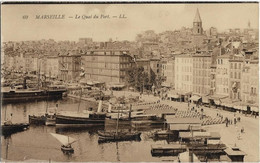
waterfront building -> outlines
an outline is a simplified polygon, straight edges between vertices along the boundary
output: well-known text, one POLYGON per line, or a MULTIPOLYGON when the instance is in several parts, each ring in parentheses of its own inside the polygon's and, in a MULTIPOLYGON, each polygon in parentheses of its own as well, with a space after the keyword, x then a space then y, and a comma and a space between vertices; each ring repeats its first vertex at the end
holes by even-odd
POLYGON ((193 90, 193 70, 192 72, 193 64, 193 59, 191 55, 187 54, 183 55, 177 55, 175 58, 175 89, 177 93, 181 97, 182 101, 186 101, 190 97, 191 93, 193 90))
POLYGON ((94 50, 92 51, 87 51, 87 53, 83 55, 82 56, 82 65, 84 69, 85 73, 85 77, 87 80, 103 82, 108 83, 121 83, 125 81, 126 73, 126 72, 131 66, 132 57, 130 56, 128 51, 120 50, 94 50))
POLYGON ((26 54, 24 57, 25 64, 24 65, 24 71, 28 73, 35 72, 36 74, 38 67, 38 58, 32 54, 26 54))
POLYGON ((210 95, 212 95, 216 93, 216 71, 217 65, 215 64, 211 64, 210 69, 210 95))
POLYGON ((69 82, 73 82, 77 81, 80 75, 81 69, 81 55, 61 54, 63 55, 59 55, 59 66, 58 64, 59 70, 59 79, 65 81, 69 82))
POLYGON ((199 55, 194 55, 192 56, 193 70, 193 79, 192 85, 193 87, 193 94, 196 94, 201 96, 204 95, 209 95, 210 91, 210 73, 211 59, 211 55, 207 54, 197 54, 199 55))
POLYGON ((257 60, 253 60, 249 59, 244 61, 244 65, 242 70, 241 81, 241 99, 244 104, 257 104, 258 107, 259 99, 259 70, 258 72, 259 61, 257 60))
POLYGON ((59 73, 59 57, 57 56, 47 56, 46 61, 47 65, 46 63, 46 76, 50 78, 57 78, 59 73))
POLYGON ((229 87, 230 69, 229 62, 230 56, 229 54, 225 54, 217 57, 216 72, 216 94, 218 95, 229 96, 230 89, 229 87))
POLYGON ((150 61, 150 66, 152 71, 153 71, 157 78, 162 76, 162 64, 160 58, 151 58, 150 61))
POLYGON ((12 71, 13 70, 14 62, 14 57, 13 57, 6 55, 5 55, 0 56, 5 58, 2 59, 1 57, 1 63, 3 60, 3 64, 4 68, 8 71, 12 71))
POLYGON ((168 60, 166 63, 162 65, 162 69, 165 71, 163 71, 163 75, 165 78, 165 83, 164 81, 163 86, 169 87, 173 89, 175 88, 175 59, 170 59, 172 60, 168 60))
POLYGON ((240 101, 241 99, 241 76, 243 64, 243 57, 239 57, 233 56, 229 61, 230 70, 230 74, 229 89, 229 94, 230 98, 234 101, 240 101))
POLYGON ((143 67, 145 72, 147 72, 149 75, 150 76, 151 67, 150 64, 150 60, 148 59, 136 59, 135 61, 135 65, 132 65, 138 67, 143 67))

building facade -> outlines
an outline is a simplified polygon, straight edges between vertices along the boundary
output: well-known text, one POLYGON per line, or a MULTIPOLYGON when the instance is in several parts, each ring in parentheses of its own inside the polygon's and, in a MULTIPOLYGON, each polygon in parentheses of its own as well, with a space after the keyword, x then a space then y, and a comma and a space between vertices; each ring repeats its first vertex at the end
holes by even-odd
POLYGON ((216 94, 225 96, 229 96, 230 89, 229 87, 230 69, 229 62, 230 56, 228 55, 217 56, 216 74, 216 94))
POLYGON ((230 72, 229 90, 229 95, 231 100, 232 99, 234 101, 240 101, 241 99, 241 75, 242 73, 243 61, 242 57, 233 57, 233 58, 229 60, 230 72))
POLYGON ((48 56, 46 59, 46 76, 50 78, 57 78, 59 74, 59 57, 57 56, 48 56))
POLYGON ((249 104, 253 104, 257 103, 258 106, 259 100, 259 93, 258 95, 259 87, 259 79, 258 60, 246 60, 244 63, 242 72, 241 83, 241 99, 243 103, 249 104))
POLYGON ((210 73, 211 71, 210 76, 210 83, 211 81, 210 86, 210 95, 212 95, 216 93, 216 69, 217 65, 216 64, 212 64, 210 68, 210 73))
POLYGON ((163 76, 164 74, 165 80, 164 85, 173 89, 175 89, 175 59, 171 59, 173 60, 168 60, 163 66, 164 71, 163 76))
POLYGON ((58 63, 59 71, 59 79, 64 81, 73 82, 77 81, 80 75, 81 69, 81 56, 79 55, 71 55, 67 54, 69 55, 60 55, 59 58, 59 65, 58 63))
POLYGON ((209 95, 210 91, 210 72, 211 60, 211 56, 206 54, 198 55, 196 55, 192 56, 193 61, 193 94, 202 95, 209 95))
POLYGON ((193 66, 193 59, 191 55, 179 55, 175 57, 175 89, 181 91, 188 92, 192 92, 193 90, 193 70, 192 72, 193 66))
POLYGON ((89 51, 84 55, 82 57, 82 61, 85 73, 85 77, 87 80, 103 82, 108 83, 120 83, 125 81, 126 76, 126 72, 131 66, 132 57, 127 53, 129 53, 128 51, 104 50, 98 50, 94 51, 89 51))

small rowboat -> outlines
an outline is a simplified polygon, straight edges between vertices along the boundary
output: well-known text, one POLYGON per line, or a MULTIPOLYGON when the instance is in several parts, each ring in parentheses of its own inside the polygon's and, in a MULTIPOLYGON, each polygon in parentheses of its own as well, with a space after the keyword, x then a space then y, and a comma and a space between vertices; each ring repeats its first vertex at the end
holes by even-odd
POLYGON ((71 137, 59 134, 51 133, 50 134, 54 137, 62 144, 61 149, 62 152, 66 154, 70 154, 74 153, 74 149, 71 146, 72 143, 76 142, 76 139, 75 139, 71 137))

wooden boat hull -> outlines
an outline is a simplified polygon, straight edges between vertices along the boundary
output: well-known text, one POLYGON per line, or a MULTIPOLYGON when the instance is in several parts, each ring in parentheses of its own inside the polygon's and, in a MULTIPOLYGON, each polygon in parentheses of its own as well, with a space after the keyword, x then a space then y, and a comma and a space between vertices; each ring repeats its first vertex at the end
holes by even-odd
POLYGON ((56 115, 56 125, 69 125, 73 124, 90 125, 104 125, 105 123, 105 115, 99 118, 91 118, 77 117, 62 115, 56 115))
POLYGON ((47 126, 55 126, 56 124, 56 118, 47 118, 45 124, 47 126))
POLYGON ((67 91, 65 89, 61 89, 59 90, 50 90, 46 91, 42 90, 32 91, 16 91, 2 92, 2 97, 3 104, 8 103, 14 103, 18 102, 29 101, 43 99, 58 99, 62 98, 62 94, 67 91))
POLYGON ((130 133, 125 133, 127 132, 121 133, 120 132, 116 134, 115 132, 99 132, 101 131, 98 132, 99 138, 99 143, 103 142, 112 141, 120 141, 137 140, 141 140, 140 136, 141 134, 140 132, 130 133))
POLYGON ((5 124, 1 126, 2 130, 2 134, 5 135, 10 135, 10 134, 22 131, 24 131, 24 130, 29 128, 29 124, 27 123, 21 123, 17 124, 12 124, 8 125, 10 124, 7 125, 5 124))
POLYGON ((34 125, 45 125, 47 117, 45 116, 39 116, 31 115, 33 116, 29 115, 29 124, 34 125))
POLYGON ((186 151, 187 147, 190 150, 192 150, 194 154, 199 155, 212 155, 212 154, 216 155, 220 155, 224 154, 224 149, 225 151, 226 147, 224 144, 210 144, 206 145, 202 144, 192 144, 194 145, 186 144, 179 144, 173 145, 169 144, 167 145, 157 145, 153 147, 152 148, 151 152, 153 156, 175 156, 182 152, 186 151))
POLYGON ((74 153, 74 149, 71 147, 67 147, 61 146, 61 148, 62 152, 67 153, 74 153))

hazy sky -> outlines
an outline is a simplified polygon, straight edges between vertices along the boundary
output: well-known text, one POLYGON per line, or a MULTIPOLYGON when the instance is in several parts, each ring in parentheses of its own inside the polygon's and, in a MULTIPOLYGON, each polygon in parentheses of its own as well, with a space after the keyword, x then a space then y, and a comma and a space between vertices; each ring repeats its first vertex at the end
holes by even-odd
POLYGON ((258 28, 258 3, 241 3, 233 4, 227 3, 225 4, 58 4, 20 5, 2 5, 2 24, 2 41, 12 41, 35 40, 52 38, 56 40, 77 40, 81 37, 92 37, 96 41, 105 41, 111 38, 114 40, 134 40, 137 34, 150 29, 158 33, 162 31, 179 29, 182 27, 192 27, 192 23, 195 16, 196 10, 198 8, 200 12, 204 30, 206 30, 211 27, 216 27, 220 31, 230 28, 246 28, 249 20, 250 20, 252 28, 258 28), (89 19, 85 20, 81 19, 74 19, 76 14, 80 16, 85 15, 105 15, 109 14, 111 19, 89 19), (50 15, 53 14, 65 14, 65 19, 60 20, 54 19, 45 19, 43 20, 35 19, 36 15, 50 15), (125 19, 112 18, 112 16, 118 16, 123 13, 127 18, 125 19), (28 19, 23 19, 23 15, 29 15, 28 19), (70 16, 74 18, 67 18, 70 16))

